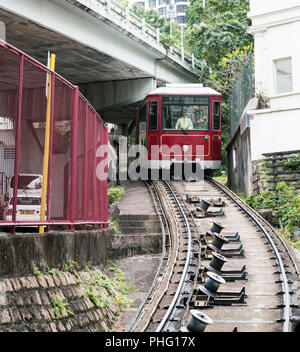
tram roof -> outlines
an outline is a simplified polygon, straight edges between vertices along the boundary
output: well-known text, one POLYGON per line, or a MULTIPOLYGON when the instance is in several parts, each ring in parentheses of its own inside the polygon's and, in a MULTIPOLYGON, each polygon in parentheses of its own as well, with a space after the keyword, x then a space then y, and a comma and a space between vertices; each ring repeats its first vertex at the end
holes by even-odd
POLYGON ((150 92, 148 95, 200 95, 204 95, 208 96, 212 95, 214 96, 216 95, 221 96, 221 94, 215 90, 209 87, 205 87, 204 88, 202 84, 166 84, 166 86, 164 87, 160 87, 150 92))

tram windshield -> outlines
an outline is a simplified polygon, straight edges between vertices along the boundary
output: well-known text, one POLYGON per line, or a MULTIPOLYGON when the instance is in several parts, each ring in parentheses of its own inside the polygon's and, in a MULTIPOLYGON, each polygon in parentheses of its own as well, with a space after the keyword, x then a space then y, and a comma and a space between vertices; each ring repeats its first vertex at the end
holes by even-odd
POLYGON ((209 130, 209 98, 205 97, 188 97, 174 96, 172 97, 163 97, 162 102, 162 129, 167 130, 209 130))

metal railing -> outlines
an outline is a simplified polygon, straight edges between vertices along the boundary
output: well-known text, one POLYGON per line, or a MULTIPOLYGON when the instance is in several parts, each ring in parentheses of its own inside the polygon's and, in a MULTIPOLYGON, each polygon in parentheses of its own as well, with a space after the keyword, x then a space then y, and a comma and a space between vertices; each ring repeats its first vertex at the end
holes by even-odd
MULTIPOLYGON (((69 2, 87 11, 92 15, 96 17, 105 17, 116 26, 135 35, 136 39, 142 40, 147 44, 162 50, 165 50, 161 42, 161 34, 159 29, 153 27, 146 22, 145 19, 141 19, 132 12, 129 7, 125 7, 112 0, 66 0, 69 2)), ((193 69, 201 69, 202 65, 194 56, 194 55, 184 50, 184 48, 172 47, 171 46, 169 54, 189 66, 193 69)))
POLYGON ((0 170, 3 196, 6 204, 0 204, 0 227, 9 226, 15 231, 16 226, 67 224, 70 230, 76 225, 92 224, 94 226, 107 227, 108 221, 107 180, 105 173, 105 158, 107 154, 108 132, 105 124, 90 104, 79 91, 78 88, 50 69, 7 43, 0 41, 0 114, 3 126, 0 130, 0 145, 7 147, 7 154, 0 154, 0 170), (47 95, 48 82, 50 82, 51 99, 49 153, 49 165, 47 183, 46 218, 40 221, 41 197, 41 188, 39 180, 43 179, 43 162, 45 150, 45 139, 47 104, 48 100, 47 95), (104 165, 102 175, 99 175, 98 166, 100 162, 104 165), (8 183, 4 187, 3 183, 8 177, 8 183), (99 153, 99 148, 104 146, 104 150, 99 153))
POLYGON ((242 65, 242 69, 240 74, 237 78, 235 86, 232 89, 231 95, 229 99, 229 105, 230 127, 230 134, 232 137, 240 123, 240 121, 244 109, 249 101, 254 95, 254 77, 253 62, 252 53, 250 52, 245 63, 242 65))

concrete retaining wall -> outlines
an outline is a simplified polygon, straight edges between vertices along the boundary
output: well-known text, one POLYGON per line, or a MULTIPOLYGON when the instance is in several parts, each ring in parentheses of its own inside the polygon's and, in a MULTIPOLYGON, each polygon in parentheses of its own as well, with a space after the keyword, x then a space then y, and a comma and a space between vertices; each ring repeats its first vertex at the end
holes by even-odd
POLYGON ((248 127, 241 135, 240 132, 240 128, 238 128, 235 134, 226 148, 227 154, 227 161, 228 183, 228 187, 232 190, 237 193, 242 193, 248 197, 251 193, 252 189, 252 170, 250 140, 250 132, 248 127))
POLYGON ((107 259, 114 260, 126 257, 130 257, 136 255, 148 254, 155 253, 160 253, 162 249, 162 234, 148 234, 150 235, 142 234, 133 234, 129 235, 127 234, 125 235, 108 235, 107 238, 106 249, 107 247, 107 259))
POLYGON ((109 230, 96 230, 94 231, 56 232, 41 234, 34 233, 10 235, 10 234, 0 235, 0 277, 12 277, 22 275, 32 274, 35 266, 44 269, 48 267, 53 268, 62 268, 63 264, 67 263, 71 260, 76 261, 82 268, 90 262, 93 265, 106 264, 106 236, 109 230))

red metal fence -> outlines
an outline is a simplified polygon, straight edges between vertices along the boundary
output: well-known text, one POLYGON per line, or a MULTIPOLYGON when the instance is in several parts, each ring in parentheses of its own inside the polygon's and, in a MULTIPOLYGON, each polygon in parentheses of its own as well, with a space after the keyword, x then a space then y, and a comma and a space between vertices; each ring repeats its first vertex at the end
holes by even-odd
POLYGON ((32 58, 4 42, 0 42, 0 227, 11 226, 14 233, 16 226, 32 224, 50 225, 54 224, 67 225, 72 229, 76 225, 94 224, 92 226, 107 227, 108 218, 107 177, 96 177, 96 168, 101 159, 97 155, 97 149, 101 146, 107 146, 108 140, 107 128, 97 113, 76 87, 32 58), (50 148, 46 213, 45 221, 40 222, 40 202, 45 136, 47 101, 46 87, 49 76, 51 76, 51 111, 50 148))

